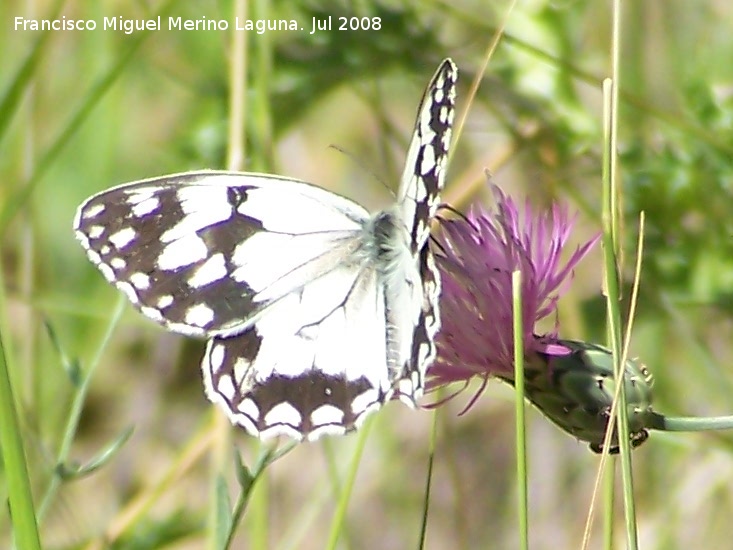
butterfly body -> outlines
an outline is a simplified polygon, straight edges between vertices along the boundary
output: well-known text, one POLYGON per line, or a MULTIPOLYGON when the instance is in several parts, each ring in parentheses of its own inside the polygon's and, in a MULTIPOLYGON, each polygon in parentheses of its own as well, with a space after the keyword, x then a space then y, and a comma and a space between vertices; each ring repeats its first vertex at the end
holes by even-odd
POLYGON ((422 393, 425 371, 435 356, 434 337, 440 327, 437 302, 441 286, 428 244, 429 223, 438 205, 453 115, 456 69, 451 60, 445 60, 433 78, 420 107, 397 204, 374 214, 348 199, 305 182, 273 175, 218 171, 201 171, 170 175, 119 186, 89 198, 80 206, 75 221, 76 234, 91 261, 143 314, 172 331, 209 339, 202 365, 206 395, 223 408, 232 421, 262 439, 279 435, 312 440, 326 434, 342 434, 358 427, 369 414, 394 397, 412 406, 422 393))

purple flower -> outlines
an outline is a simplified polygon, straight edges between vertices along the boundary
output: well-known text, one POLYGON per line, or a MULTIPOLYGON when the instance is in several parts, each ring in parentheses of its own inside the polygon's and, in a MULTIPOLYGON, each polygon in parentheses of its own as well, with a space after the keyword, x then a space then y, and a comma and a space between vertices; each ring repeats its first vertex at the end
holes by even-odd
POLYGON ((522 282, 524 342, 525 355, 531 357, 539 353, 549 356, 567 356, 572 350, 559 342, 556 329, 542 336, 535 335, 534 327, 538 321, 555 313, 558 299, 567 288, 575 266, 599 239, 600 234, 577 248, 564 264, 560 255, 569 238, 575 221, 562 206, 555 205, 547 212, 537 215, 526 201, 523 216, 515 203, 496 186, 492 186, 496 202, 495 210, 473 207, 465 219, 444 220, 437 240, 440 250, 436 255, 442 278, 442 292, 440 302, 442 326, 437 338, 438 356, 428 371, 428 390, 458 381, 466 383, 474 376, 482 377, 485 383, 466 408, 471 406, 492 375, 512 383, 514 376, 512 313, 512 272, 522 270, 522 282))

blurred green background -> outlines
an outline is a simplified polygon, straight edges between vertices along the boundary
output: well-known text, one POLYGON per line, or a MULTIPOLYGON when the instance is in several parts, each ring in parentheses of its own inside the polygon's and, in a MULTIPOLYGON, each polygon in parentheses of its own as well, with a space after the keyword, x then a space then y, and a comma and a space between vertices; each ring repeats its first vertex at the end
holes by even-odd
MULTIPOLYGON (((247 32, 246 167, 312 181, 375 209, 388 203, 396 189, 419 96, 441 58, 451 56, 460 68, 458 108, 468 111, 467 123, 454 148, 445 199, 461 208, 487 196, 483 168, 508 193, 542 208, 557 200, 579 211, 577 244, 600 231, 602 129, 601 80, 610 73, 610 1, 521 2, 508 18, 506 31, 470 105, 467 94, 509 2, 329 2, 249 1, 248 19, 297 19, 304 31, 247 32), (380 18, 381 30, 310 32, 311 20, 333 16, 380 18)), ((86 259, 70 228, 76 207, 86 196, 123 182, 197 168, 225 168, 226 157, 230 48, 233 31, 156 31, 127 33, 102 29, 103 17, 150 18, 165 8, 166 16, 234 20, 231 2, 9 1, 0 4, 0 218, 3 287, 2 320, 35 491, 39 499, 50 481, 75 389, 63 356, 87 369, 101 343, 117 294, 86 259), (55 9, 68 19, 96 20, 97 31, 15 31, 14 17, 49 18, 55 9), (46 324, 52 328, 59 346, 53 346, 46 324)), ((625 280, 630 284, 641 210, 647 214, 641 292, 631 349, 656 377, 655 409, 673 415, 729 415, 733 399, 733 5, 722 0, 625 2, 621 43, 620 161, 626 254, 625 280)), ((165 333, 127 306, 91 384, 69 459, 84 464, 131 425, 135 433, 109 463, 89 476, 62 485, 41 525, 45 548, 202 548, 209 503, 213 461, 228 463, 229 451, 205 435, 222 431, 203 393, 198 365, 205 343, 165 333), (176 467, 178 473, 135 521, 125 521, 131 505, 146 496, 176 467)), ((516 542, 512 391, 494 382, 467 415, 457 416, 471 395, 466 392, 440 410, 427 548, 514 548, 516 542)), ((729 548, 733 527, 733 434, 660 434, 633 454, 641 548, 729 548)), ((432 413, 389 404, 376 416, 359 469, 341 542, 343 548, 412 548, 418 543, 432 413)), ((352 437, 301 446, 270 467, 239 530, 235 548, 323 548, 337 493, 357 440, 352 437)), ((533 549, 578 548, 599 459, 531 410, 529 428, 530 537, 533 549)), ((561 336, 603 343, 605 335, 600 248, 582 263, 560 308, 561 336)), ((250 463, 260 445, 240 431, 232 439, 250 463)), ((0 546, 9 547, 9 517, 0 514, 0 546)), ((598 523, 591 547, 600 547, 598 523)))

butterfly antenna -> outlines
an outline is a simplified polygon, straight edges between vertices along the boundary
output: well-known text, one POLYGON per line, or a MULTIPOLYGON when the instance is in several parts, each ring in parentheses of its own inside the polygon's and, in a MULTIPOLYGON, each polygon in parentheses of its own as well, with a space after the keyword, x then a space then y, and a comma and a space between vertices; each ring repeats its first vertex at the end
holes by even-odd
POLYGON ((436 247, 444 256, 448 256, 445 248, 441 242, 434 236, 432 234, 429 236, 430 242, 430 243, 436 247))
POLYGON ((455 208, 451 205, 447 203, 441 203, 438 207, 438 212, 435 217, 438 222, 442 224, 451 223, 452 220, 445 217, 441 215, 440 211, 442 210, 447 211, 454 214, 468 224, 476 231, 478 231, 477 226, 464 214, 455 208))
POLYGON ((371 175, 373 179, 377 181, 387 189, 393 197, 396 197, 393 189, 389 187, 385 181, 380 177, 367 165, 360 159, 350 152, 334 144, 330 144, 329 147, 345 155, 353 162, 365 172, 371 175))

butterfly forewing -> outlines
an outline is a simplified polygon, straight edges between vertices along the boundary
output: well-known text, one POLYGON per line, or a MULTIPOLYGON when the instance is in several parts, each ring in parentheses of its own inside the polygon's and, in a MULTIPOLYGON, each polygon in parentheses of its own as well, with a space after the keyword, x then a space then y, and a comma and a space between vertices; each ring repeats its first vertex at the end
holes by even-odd
POLYGON ((440 283, 427 240, 443 183, 454 111, 457 69, 448 59, 439 68, 422 98, 400 188, 399 201, 393 208, 372 215, 350 200, 300 181, 261 174, 208 171, 179 174, 123 185, 91 197, 79 208, 75 221, 75 233, 90 257, 109 281, 118 287, 143 314, 171 330, 209 339, 202 367, 207 397, 222 407, 232 421, 261 439, 282 434, 297 439, 315 439, 325 434, 341 434, 359 427, 368 414, 393 397, 412 405, 422 392, 425 372, 435 356, 434 336, 439 328, 438 300, 440 283))
POLYGON ((88 255, 109 281, 117 286, 143 314, 173 331, 196 336, 226 335, 241 332, 273 301, 287 294, 339 261, 369 215, 359 205, 317 187, 297 181, 265 175, 204 171, 167 176, 121 186, 91 197, 79 208, 74 228, 88 255))
POLYGON ((412 238, 411 246, 414 254, 426 242, 429 232, 429 225, 436 212, 440 202, 440 196, 443 186, 455 112, 457 69, 455 65, 450 59, 445 59, 431 80, 419 106, 414 132, 409 147, 400 187, 399 198, 404 218, 412 238))

